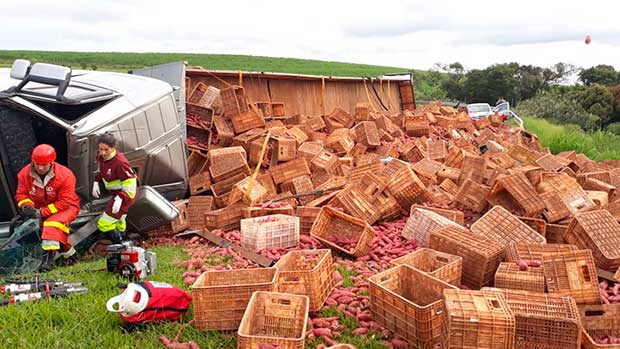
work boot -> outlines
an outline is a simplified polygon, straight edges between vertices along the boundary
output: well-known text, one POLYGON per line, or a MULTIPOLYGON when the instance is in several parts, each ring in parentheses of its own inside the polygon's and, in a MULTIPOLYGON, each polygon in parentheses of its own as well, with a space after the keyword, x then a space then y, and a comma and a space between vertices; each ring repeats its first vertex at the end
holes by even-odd
POLYGON ((58 258, 60 261, 61 265, 68 266, 75 264, 79 259, 79 255, 76 250, 72 247, 69 251, 59 254, 61 255, 59 256, 63 258, 58 258))
POLYGON ((56 250, 46 250, 43 255, 42 258, 41 264, 39 268, 39 272, 43 272, 43 273, 51 271, 53 269, 54 265, 55 256, 57 252, 56 250))

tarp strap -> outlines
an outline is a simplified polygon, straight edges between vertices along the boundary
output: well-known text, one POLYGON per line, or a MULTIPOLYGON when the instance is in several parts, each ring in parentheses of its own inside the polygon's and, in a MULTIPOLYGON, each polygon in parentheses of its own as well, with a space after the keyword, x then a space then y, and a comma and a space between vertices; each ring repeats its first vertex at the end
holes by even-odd
POLYGON ((367 97, 367 99, 374 113, 375 112, 377 111, 374 105, 374 104, 371 99, 367 84, 365 78, 362 78, 364 85, 365 92, 367 97))
POLYGON ((325 97, 326 88, 325 81, 325 77, 323 77, 321 78, 322 82, 321 99, 320 103, 321 107, 322 115, 325 115, 325 107, 324 103, 325 97))
POLYGON ((251 193, 257 176, 261 167, 264 156, 270 137, 270 131, 268 131, 261 149, 259 159, 253 174, 252 175, 248 184, 248 188, 247 193, 245 193, 246 197, 251 200, 251 193))

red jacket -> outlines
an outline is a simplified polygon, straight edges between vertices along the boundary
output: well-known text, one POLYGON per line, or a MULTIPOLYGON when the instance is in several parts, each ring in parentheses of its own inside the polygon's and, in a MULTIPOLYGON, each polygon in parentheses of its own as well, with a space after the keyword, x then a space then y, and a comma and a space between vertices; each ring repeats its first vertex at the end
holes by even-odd
POLYGON ((99 171, 96 176, 96 181, 103 182, 105 187, 111 194, 120 196, 123 200, 135 198, 137 185, 137 179, 135 174, 131 168, 129 162, 123 154, 117 151, 112 158, 105 160, 100 156, 97 157, 99 167, 99 171))
POLYGON ((54 162, 52 167, 45 177, 41 178, 35 171, 31 164, 25 167, 18 173, 18 185, 16 193, 16 199, 20 208, 28 204, 40 209, 42 217, 48 217, 56 213, 72 207, 79 210, 80 206, 80 201, 75 191, 76 183, 76 179, 71 170, 66 167, 54 162))

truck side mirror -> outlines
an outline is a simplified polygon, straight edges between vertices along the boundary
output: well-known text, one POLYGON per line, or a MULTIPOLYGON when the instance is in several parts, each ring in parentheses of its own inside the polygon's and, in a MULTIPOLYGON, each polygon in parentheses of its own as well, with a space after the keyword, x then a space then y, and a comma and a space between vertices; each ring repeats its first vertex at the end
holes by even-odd
POLYGON ((10 76, 11 78, 19 80, 23 80, 28 73, 31 65, 31 62, 27 60, 23 59, 18 59, 14 61, 14 62, 11 69, 10 76))

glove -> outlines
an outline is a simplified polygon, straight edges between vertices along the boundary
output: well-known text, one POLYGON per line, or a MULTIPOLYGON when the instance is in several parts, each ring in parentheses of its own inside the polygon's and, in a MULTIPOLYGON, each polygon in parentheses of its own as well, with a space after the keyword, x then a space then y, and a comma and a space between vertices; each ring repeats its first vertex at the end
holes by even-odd
POLYGON ((24 205, 26 206, 22 207, 22 214, 24 217, 25 218, 35 218, 39 219, 41 217, 41 213, 40 210, 39 210, 34 207, 30 205, 24 205))
POLYGON ((122 204, 122 198, 118 196, 115 196, 114 198, 114 202, 112 208, 112 214, 115 214, 119 212, 122 204))
POLYGON ((93 184, 92 191, 92 196, 95 198, 99 198, 100 196, 100 191, 99 184, 96 180, 93 184))

